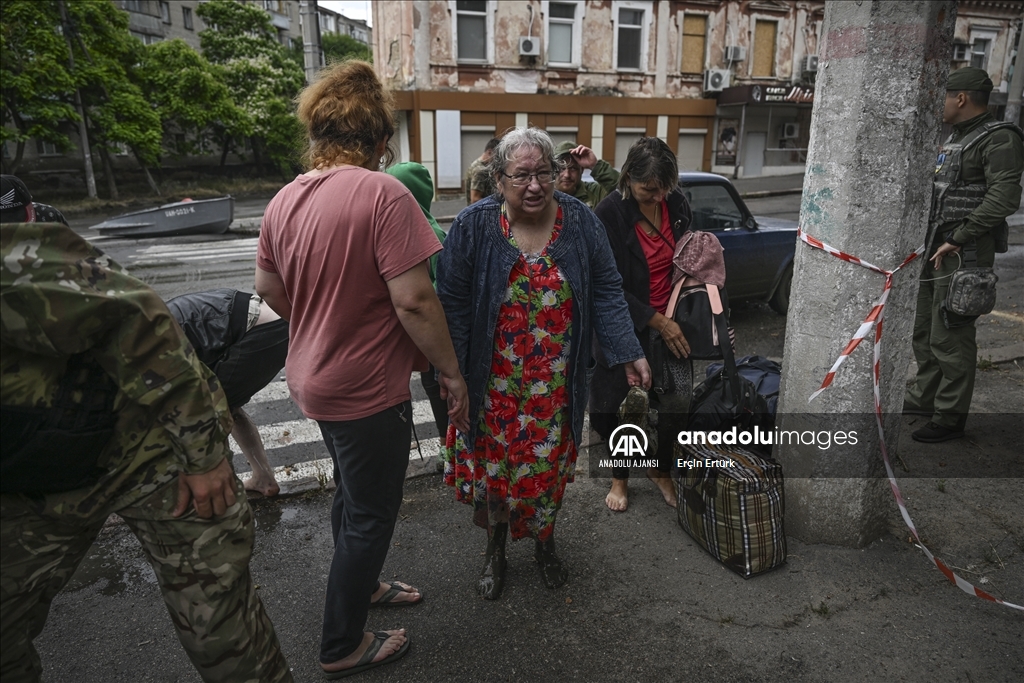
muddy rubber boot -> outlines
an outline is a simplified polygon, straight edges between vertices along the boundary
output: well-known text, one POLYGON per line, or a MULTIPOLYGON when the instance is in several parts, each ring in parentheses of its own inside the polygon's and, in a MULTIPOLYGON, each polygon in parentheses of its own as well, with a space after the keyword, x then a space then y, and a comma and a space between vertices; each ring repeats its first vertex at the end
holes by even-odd
POLYGON ((619 407, 618 412, 619 425, 630 424, 634 425, 647 434, 648 440, 647 453, 653 454, 658 451, 657 411, 650 408, 650 403, 648 391, 639 386, 631 387, 619 407))
POLYGON ((553 537, 549 537, 546 541, 537 540, 535 548, 535 558, 540 566, 542 577, 546 586, 553 589, 561 586, 567 581, 568 575, 567 570, 556 553, 553 537))
POLYGON ((493 526, 490 533, 486 552, 485 566, 478 583, 478 592, 484 599, 495 600, 499 598, 502 592, 505 579, 506 561, 505 550, 508 528, 507 522, 493 526))

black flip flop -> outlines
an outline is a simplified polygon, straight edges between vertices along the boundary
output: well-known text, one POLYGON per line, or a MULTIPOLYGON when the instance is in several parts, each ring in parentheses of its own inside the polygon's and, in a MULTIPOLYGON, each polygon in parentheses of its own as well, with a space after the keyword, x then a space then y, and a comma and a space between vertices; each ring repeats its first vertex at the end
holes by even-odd
POLYGON ((370 603, 370 608, 379 607, 402 607, 418 605, 423 602, 423 594, 419 590, 412 586, 404 587, 399 582, 388 582, 389 587, 387 591, 377 600, 370 603), (420 599, 413 601, 394 601, 394 599, 400 592, 416 592, 420 594, 420 599))
POLYGON ((376 631, 374 635, 374 640, 361 657, 355 666, 335 672, 323 672, 323 679, 328 680, 335 680, 355 675, 376 667, 394 662, 403 657, 408 652, 411 642, 407 635, 405 641, 399 649, 387 657, 379 661, 372 661, 387 639, 392 636, 385 631, 376 631))

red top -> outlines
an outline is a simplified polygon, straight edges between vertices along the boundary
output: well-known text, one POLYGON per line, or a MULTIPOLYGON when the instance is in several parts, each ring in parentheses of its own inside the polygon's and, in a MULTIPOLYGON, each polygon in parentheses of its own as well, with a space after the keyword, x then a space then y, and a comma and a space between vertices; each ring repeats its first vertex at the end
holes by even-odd
POLYGON ((648 235, 644 228, 650 225, 644 221, 638 221, 634 227, 647 261, 650 275, 650 304, 657 312, 665 314, 671 291, 672 262, 675 248, 675 240, 671 230, 668 206, 664 199, 661 204, 661 223, 655 235, 648 235))
POLYGON ((369 416, 410 398, 409 377, 415 365, 425 365, 425 360, 403 328, 391 303, 387 281, 423 262, 442 248, 418 204, 399 180, 385 173, 347 166, 314 177, 300 176, 277 193, 266 209, 259 238, 257 267, 280 276, 292 306, 286 374, 291 395, 308 418, 341 422, 369 416))

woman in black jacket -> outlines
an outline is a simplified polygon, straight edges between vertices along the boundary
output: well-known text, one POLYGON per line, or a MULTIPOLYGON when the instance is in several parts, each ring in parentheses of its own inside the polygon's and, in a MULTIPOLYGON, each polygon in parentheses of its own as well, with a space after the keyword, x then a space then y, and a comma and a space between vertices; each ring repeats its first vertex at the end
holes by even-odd
MULTIPOLYGON (((672 262, 676 241, 690 227, 691 211, 686 199, 678 189, 678 169, 675 155, 663 140, 646 136, 633 145, 622 168, 617 190, 596 206, 595 212, 605 226, 620 275, 635 332, 651 365, 654 382, 651 393, 652 404, 659 409, 657 465, 646 473, 656 483, 669 506, 676 506, 676 494, 668 473, 676 434, 685 415, 692 389, 692 362, 688 360, 689 346, 679 326, 665 314, 672 283, 672 262)), ((617 410, 629 390, 622 367, 608 367, 596 343, 595 353, 598 363, 591 386, 590 405, 591 425, 606 442, 618 424, 617 410)), ((612 468, 613 481, 605 502, 613 511, 625 511, 628 505, 627 490, 629 468, 612 468)))

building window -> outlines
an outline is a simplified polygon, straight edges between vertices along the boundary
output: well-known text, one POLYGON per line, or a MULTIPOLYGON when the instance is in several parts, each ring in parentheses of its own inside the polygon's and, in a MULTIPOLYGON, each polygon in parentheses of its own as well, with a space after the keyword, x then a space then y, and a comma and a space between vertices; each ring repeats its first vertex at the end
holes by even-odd
POLYGON ((183 25, 186 30, 193 30, 193 20, 192 9, 188 7, 183 7, 182 9, 183 25))
POLYGON ((36 139, 36 144, 37 154, 40 156, 61 156, 60 152, 52 142, 40 140, 36 139))
POLYGON ((133 12, 140 13, 143 11, 142 9, 140 0, 125 0, 124 5, 124 9, 129 12, 133 12))
POLYGON ((752 62, 752 77, 775 77, 775 62, 776 44, 777 22, 757 20, 755 26, 754 43, 753 48, 754 54, 752 62))
POLYGON ((166 1, 160 1, 160 12, 161 20, 166 24, 171 24, 171 14, 170 3, 166 1))
POLYGON ((582 28, 582 8, 578 2, 549 2, 546 9, 547 24, 546 51, 548 64, 569 65, 578 65, 580 61, 580 44, 582 28))
POLYGON ((642 70, 645 66, 644 57, 646 53, 647 37, 647 22, 650 10, 649 3, 622 0, 613 4, 613 15, 615 22, 615 65, 618 70, 642 70))
POLYGON ((703 72, 705 63, 707 31, 707 15, 685 14, 683 20, 682 57, 680 71, 684 73, 690 73, 695 74, 703 72))
POLYGON ((488 2, 484 0, 457 0, 455 17, 456 29, 457 60, 461 62, 487 63, 489 42, 488 27, 488 2))
POLYGON ((976 38, 971 47, 970 62, 970 66, 982 69, 986 69, 992 40, 976 38))

